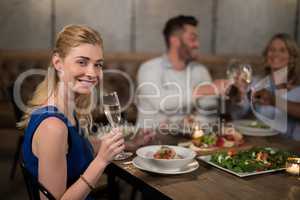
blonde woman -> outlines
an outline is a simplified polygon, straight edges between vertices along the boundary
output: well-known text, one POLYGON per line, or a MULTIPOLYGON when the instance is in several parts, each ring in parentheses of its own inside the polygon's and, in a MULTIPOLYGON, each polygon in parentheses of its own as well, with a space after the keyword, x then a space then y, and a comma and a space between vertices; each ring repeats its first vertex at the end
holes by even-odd
MULTIPOLYGON (((56 199, 93 199, 89 194, 102 174, 105 168, 113 158, 125 148, 124 140, 119 130, 114 130, 96 142, 93 147, 79 127, 79 120, 83 120, 89 124, 92 120, 90 112, 90 107, 92 92, 99 83, 102 75, 103 57, 103 46, 101 37, 96 31, 86 26, 75 25, 71 25, 64 28, 58 35, 56 42, 47 76, 44 80, 37 88, 32 99, 29 103, 27 111, 19 125, 21 127, 26 128, 24 137, 23 150, 23 157, 25 166, 30 172, 40 182, 54 195, 56 199)), ((40 194, 41 199, 45 199, 44 195, 40 194)))

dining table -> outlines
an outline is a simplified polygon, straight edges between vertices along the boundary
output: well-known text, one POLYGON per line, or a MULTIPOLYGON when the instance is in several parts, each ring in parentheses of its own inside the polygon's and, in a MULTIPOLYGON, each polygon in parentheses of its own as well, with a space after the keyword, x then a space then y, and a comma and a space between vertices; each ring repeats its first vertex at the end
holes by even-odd
MULTIPOLYGON (((261 199, 266 200, 300 199, 300 176, 291 175, 284 170, 268 173, 250 176, 241 178, 213 166, 196 158, 199 163, 199 167, 194 171, 189 173, 173 175, 153 173, 141 170, 135 167, 131 162, 134 156, 124 161, 114 161, 109 165, 105 171, 108 176, 108 190, 110 199, 119 199, 118 183, 117 179, 121 179, 132 185, 133 191, 140 191, 144 199, 170 199, 187 200, 206 199, 225 200, 246 199, 257 200, 261 199)), ((245 144, 252 146, 263 147, 272 147, 290 151, 300 155, 300 142, 289 139, 280 135, 265 137, 244 136, 245 144)), ((176 145, 180 142, 187 141, 191 139, 183 136, 168 134, 160 135, 160 144, 176 145)))

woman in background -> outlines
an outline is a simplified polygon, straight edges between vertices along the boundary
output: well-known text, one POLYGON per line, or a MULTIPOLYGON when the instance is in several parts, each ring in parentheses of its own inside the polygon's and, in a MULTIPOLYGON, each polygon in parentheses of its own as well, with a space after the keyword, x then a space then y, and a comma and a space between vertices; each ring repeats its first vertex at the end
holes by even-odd
POLYGON ((239 92, 234 98, 230 98, 233 118, 239 118, 249 112, 251 109, 255 116, 257 118, 264 122, 272 128, 279 131, 289 137, 300 141, 300 91, 299 82, 297 79, 297 65, 299 62, 299 49, 295 41, 287 34, 283 33, 280 33, 273 36, 267 45, 263 53, 266 69, 266 77, 257 81, 253 81, 250 87, 247 84, 244 80, 237 78, 235 84, 235 85, 239 92), (251 97, 249 94, 251 87, 252 91, 251 97))

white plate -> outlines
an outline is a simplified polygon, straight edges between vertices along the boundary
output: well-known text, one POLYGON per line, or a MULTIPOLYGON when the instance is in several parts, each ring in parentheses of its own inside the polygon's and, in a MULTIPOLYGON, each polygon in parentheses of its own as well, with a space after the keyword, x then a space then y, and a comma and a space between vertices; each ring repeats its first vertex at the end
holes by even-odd
POLYGON ((211 155, 207 155, 209 156, 202 156, 196 157, 199 159, 213 166, 230 173, 235 175, 239 177, 244 177, 256 175, 268 173, 279 171, 285 170, 285 168, 282 168, 269 170, 257 172, 247 172, 241 173, 235 172, 231 170, 224 168, 210 161, 211 159, 211 155))
MULTIPOLYGON (((242 135, 257 136, 271 136, 279 134, 279 132, 274 130, 270 128, 255 128, 248 126, 255 120, 237 120, 232 123, 234 123, 234 127, 240 131, 242 135)), ((259 123, 261 123, 260 121, 259 123)))
POLYGON ((171 175, 188 173, 193 171, 197 169, 198 169, 199 165, 198 161, 194 160, 186 166, 181 169, 177 170, 164 170, 157 168, 158 167, 148 165, 147 163, 143 161, 143 158, 141 158, 137 156, 137 157, 134 158, 132 162, 135 167, 141 170, 142 170, 154 173, 163 174, 167 174, 171 175))

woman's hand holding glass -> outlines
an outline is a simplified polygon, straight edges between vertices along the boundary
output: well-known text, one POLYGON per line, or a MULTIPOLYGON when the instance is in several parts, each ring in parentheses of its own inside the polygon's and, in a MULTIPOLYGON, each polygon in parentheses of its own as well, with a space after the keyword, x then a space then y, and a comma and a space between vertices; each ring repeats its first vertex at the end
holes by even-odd
POLYGON ((112 161, 115 157, 116 156, 122 152, 125 148, 125 143, 122 132, 118 129, 116 129, 118 128, 114 129, 109 133, 102 136, 99 141, 100 141, 100 145, 98 150, 97 157, 105 163, 107 164, 112 161))
POLYGON ((252 96, 253 98, 254 103, 255 103, 262 105, 269 105, 274 106, 275 102, 275 97, 271 92, 266 89, 264 89, 254 92, 252 96))

